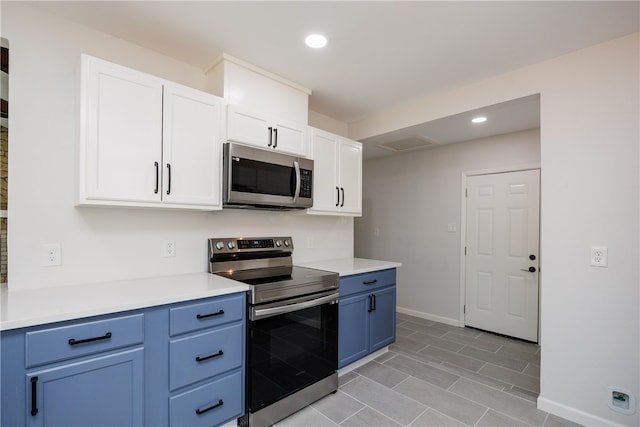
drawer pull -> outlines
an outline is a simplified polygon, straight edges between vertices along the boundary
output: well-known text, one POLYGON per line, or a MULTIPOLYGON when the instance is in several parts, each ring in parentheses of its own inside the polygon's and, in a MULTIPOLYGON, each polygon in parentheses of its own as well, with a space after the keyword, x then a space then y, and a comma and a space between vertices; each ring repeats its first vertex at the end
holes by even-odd
POLYGON ((221 350, 220 349, 217 353, 209 355, 209 356, 202 357, 198 356, 194 359, 198 362, 206 361, 207 360, 218 357, 222 356, 225 353, 221 350))
POLYGON ((200 409, 196 409, 196 411, 195 411, 197 415, 201 415, 211 410, 215 409, 224 405, 224 403, 222 399, 220 399, 217 404, 215 404, 209 407, 202 410, 200 409))
POLYGON ((92 342, 100 340, 110 339, 112 337, 112 333, 111 332, 107 332, 106 334, 102 336, 85 339, 79 340, 74 339, 74 338, 68 340, 68 344, 71 345, 75 345, 92 342))
POLYGON ((199 319, 203 319, 215 316, 223 315, 225 310, 221 309, 217 312, 203 315, 199 314, 197 314, 196 318, 199 319))
POLYGON ((363 283, 364 285, 368 285, 377 283, 377 279, 373 279, 375 280, 368 281, 364 281, 363 283))
POLYGON ((31 416, 35 416, 38 412, 37 405, 37 386, 38 376, 35 376, 30 379, 31 383, 31 410, 30 412, 31 416))

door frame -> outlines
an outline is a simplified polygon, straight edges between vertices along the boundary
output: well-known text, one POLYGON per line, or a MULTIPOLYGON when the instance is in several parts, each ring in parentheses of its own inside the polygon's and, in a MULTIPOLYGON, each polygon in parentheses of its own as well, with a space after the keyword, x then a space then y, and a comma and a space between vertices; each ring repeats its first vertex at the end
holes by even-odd
MULTIPOLYGON (((465 316, 464 309, 466 293, 466 260, 465 249, 466 245, 467 205, 467 198, 465 193, 467 186, 467 178, 471 176, 515 172, 530 170, 539 170, 542 175, 541 163, 532 163, 515 166, 509 166, 492 168, 479 170, 463 171, 461 175, 461 189, 460 193, 461 201, 460 242, 460 282, 459 305, 459 315, 458 322, 460 327, 465 327, 465 316)), ((539 252, 539 270, 538 283, 539 295, 542 285, 541 272, 542 254, 539 252)), ((538 344, 540 344, 540 311, 541 301, 539 297, 538 302, 538 344)), ((542 210, 540 205, 539 216, 539 221, 541 221, 542 214, 542 210)), ((542 197, 541 191, 539 203, 542 197)))

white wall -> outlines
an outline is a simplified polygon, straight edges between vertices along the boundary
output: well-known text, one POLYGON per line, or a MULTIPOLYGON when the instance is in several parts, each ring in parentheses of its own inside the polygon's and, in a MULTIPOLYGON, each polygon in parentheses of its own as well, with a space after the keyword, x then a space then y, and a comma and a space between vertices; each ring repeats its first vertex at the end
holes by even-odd
POLYGON ((363 217, 355 219, 355 253, 357 257, 399 261, 404 265, 398 271, 397 305, 400 310, 416 315, 456 325, 460 317, 460 230, 465 225, 461 223, 461 175, 465 172, 518 165, 534 165, 540 163, 540 129, 532 130, 437 147, 369 160, 364 163, 363 190, 363 217), (447 232, 447 226, 451 223, 455 224, 456 232, 447 232))
MULTIPOLYGON (((541 332, 542 348, 539 408, 587 425, 640 425, 638 410, 631 416, 609 410, 607 387, 613 385, 630 390, 638 401, 640 380, 639 367, 640 326, 639 315, 639 145, 640 38, 637 33, 434 96, 393 107, 355 123, 350 128, 350 137, 359 139, 476 108, 537 93, 541 93, 541 332), (589 266, 591 245, 609 246, 609 268, 598 268, 589 266)), ((448 307, 453 305, 448 301, 441 301, 448 307)))
POLYGON ((121 208, 74 207, 75 149, 78 126, 76 108, 78 99, 76 74, 81 52, 86 53, 193 87, 202 89, 205 81, 203 71, 164 56, 53 16, 24 4, 2 2, 2 34, 11 44, 11 63, 10 84, 11 98, 9 171, 9 286, 12 290, 203 271, 207 269, 206 239, 210 237, 281 235, 292 235, 295 245, 294 262, 353 255, 353 219, 347 218, 309 216, 299 213, 228 210, 210 213, 168 210, 140 210, 121 208), (41 267, 41 247, 42 243, 61 243, 62 267, 41 267), (162 239, 176 239, 176 258, 161 258, 162 239), (307 236, 312 236, 315 248, 306 248, 307 236))

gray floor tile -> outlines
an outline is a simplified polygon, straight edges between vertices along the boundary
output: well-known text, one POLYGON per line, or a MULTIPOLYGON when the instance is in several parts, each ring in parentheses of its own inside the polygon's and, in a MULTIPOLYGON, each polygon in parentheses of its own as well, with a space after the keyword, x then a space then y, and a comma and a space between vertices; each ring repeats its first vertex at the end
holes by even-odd
POLYGON ((477 373, 473 371, 467 370, 456 365, 446 362, 438 365, 439 368, 451 373, 489 386, 501 390, 512 387, 511 385, 495 379, 477 373))
POLYGON ((442 335, 442 339, 455 342, 466 345, 469 345, 477 348, 488 351, 495 352, 500 349, 501 345, 495 343, 465 335, 460 334, 453 332, 449 332, 443 336, 442 335))
POLYGON ((486 412, 487 408, 477 403, 471 401, 465 398, 413 377, 411 377, 406 380, 393 389, 398 392, 410 397, 422 403, 427 406, 468 425, 473 426, 482 416, 486 412))
POLYGON ((341 423, 365 407, 366 406, 341 391, 334 393, 316 402, 312 405, 316 410, 337 424, 341 423))
POLYGON ((514 370, 522 373, 528 362, 514 358, 490 352, 467 346, 457 353, 468 356, 472 358, 481 360, 514 370))
POLYGON ((475 427, 529 427, 529 424, 515 419, 494 411, 490 409, 481 419, 475 427))
POLYGON ((309 406, 281 421, 275 424, 276 427, 299 427, 303 426, 308 427, 337 427, 338 425, 320 413, 310 406, 309 406))
POLYGON ((398 325, 400 326, 396 326, 396 336, 403 336, 405 337, 414 333, 415 333, 415 331, 411 329, 403 327, 402 325, 398 325))
POLYGON ((399 423, 403 425, 407 425, 419 416, 426 408, 421 404, 393 390, 383 386, 373 381, 360 377, 346 385, 341 389, 352 397, 399 423))
POLYGON ((539 393, 524 389, 516 386, 512 386, 512 387, 503 389, 505 392, 522 398, 529 401, 535 405, 537 404, 537 400, 539 393))
POLYGON ((412 322, 413 323, 430 326, 436 323, 436 322, 430 320, 404 314, 398 313, 396 318, 412 322))
POLYGON ((411 424, 410 427, 466 427, 467 425, 432 409, 428 409, 411 424))
POLYGON ((525 422, 535 426, 542 426, 546 418, 546 413, 537 409, 535 405, 518 397, 509 394, 465 379, 461 379, 448 390, 496 411, 525 422))
POLYGON ((403 328, 412 330, 430 335, 437 337, 440 337, 447 333, 448 331, 429 325, 420 324, 413 321, 408 321, 402 324, 403 328))
POLYGON ((437 358, 437 357, 426 354, 422 354, 417 351, 412 351, 397 347, 393 343, 389 348, 398 354, 405 355, 425 363, 432 363, 439 364, 445 362, 441 358, 437 358))
POLYGON ((496 353, 510 358, 527 361, 527 362, 539 364, 540 362, 540 355, 536 353, 532 353, 505 345, 499 349, 496 353))
POLYGON ((401 425, 369 407, 365 407, 365 408, 343 422, 340 426, 347 427, 400 427, 401 425))
POLYGON ((339 376, 338 381, 338 386, 341 387, 351 381, 358 377, 359 375, 353 371, 351 371, 339 376))
POLYGON ((478 372, 478 373, 519 387, 530 391, 539 394, 539 379, 535 377, 527 375, 489 363, 486 363, 478 372))
POLYGON ((404 373, 380 363, 373 361, 354 370, 359 374, 383 385, 387 387, 392 388, 410 376, 404 373))
POLYGON ((392 351, 387 351, 374 359, 375 361, 379 363, 383 363, 384 361, 388 360, 398 354, 392 351))
POLYGON ((405 351, 409 351, 416 352, 426 347, 426 345, 412 340, 410 338, 400 337, 396 337, 396 341, 393 345, 394 348, 397 348, 405 351))
POLYGON ((453 341, 449 341, 438 337, 420 332, 415 332, 408 337, 408 338, 414 341, 422 343, 426 345, 435 346, 447 350, 451 351, 456 352, 460 350, 464 347, 464 344, 457 343, 453 341))
POLYGON ((389 366, 414 377, 428 382, 444 389, 449 388, 459 377, 436 367, 402 355, 399 355, 385 362, 385 365, 389 366))
POLYGON ((544 426, 547 427, 579 427, 582 425, 574 423, 570 421, 556 416, 551 414, 549 414, 546 421, 545 422, 544 426))
POLYGON ((532 376, 539 378, 540 374, 540 365, 535 363, 529 363, 523 372, 524 374, 532 376))
POLYGON ((432 325, 434 329, 435 328, 448 332, 451 332, 475 338, 479 337, 484 333, 472 328, 462 327, 458 327, 445 324, 441 323, 435 323, 432 325))
POLYGON ((538 353, 539 347, 537 344, 519 340, 506 337, 486 332, 483 332, 479 339, 486 340, 487 342, 491 342, 509 347, 515 350, 523 352, 527 352, 533 354, 538 353))
POLYGON ((485 365, 485 361, 473 357, 469 357, 460 353, 463 353, 467 347, 456 353, 430 346, 418 352, 419 353, 440 359, 459 366, 466 369, 474 371, 478 371, 481 367, 485 365))

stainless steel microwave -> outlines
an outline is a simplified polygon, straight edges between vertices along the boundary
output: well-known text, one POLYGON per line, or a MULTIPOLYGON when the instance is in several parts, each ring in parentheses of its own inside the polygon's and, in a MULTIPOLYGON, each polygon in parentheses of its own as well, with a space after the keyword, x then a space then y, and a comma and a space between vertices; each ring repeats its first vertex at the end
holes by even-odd
POLYGON ((223 188, 224 206, 229 207, 258 208, 285 209, 303 209, 313 206, 312 188, 313 180, 313 160, 308 159, 233 143, 225 143, 223 150, 223 188))

